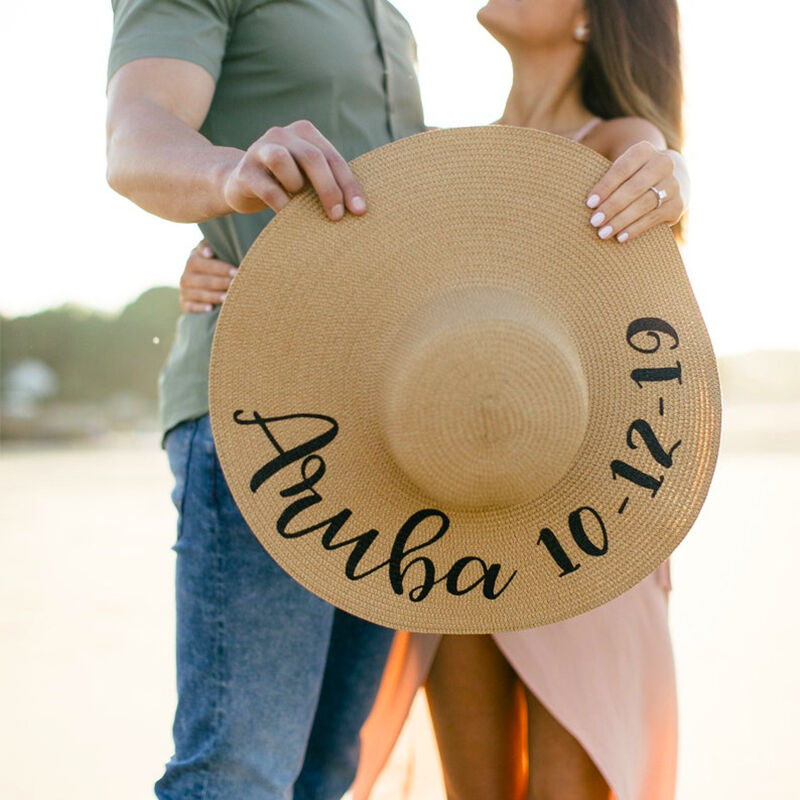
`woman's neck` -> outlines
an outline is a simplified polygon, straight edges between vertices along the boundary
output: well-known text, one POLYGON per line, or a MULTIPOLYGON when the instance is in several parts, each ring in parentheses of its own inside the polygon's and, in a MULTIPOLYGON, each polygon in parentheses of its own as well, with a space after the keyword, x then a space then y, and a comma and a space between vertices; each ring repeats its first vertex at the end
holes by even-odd
POLYGON ((535 128, 563 135, 573 134, 593 116, 582 102, 579 69, 582 53, 570 49, 569 53, 537 52, 527 51, 521 54, 511 54, 513 69, 513 81, 503 115, 497 123, 502 124, 535 128))

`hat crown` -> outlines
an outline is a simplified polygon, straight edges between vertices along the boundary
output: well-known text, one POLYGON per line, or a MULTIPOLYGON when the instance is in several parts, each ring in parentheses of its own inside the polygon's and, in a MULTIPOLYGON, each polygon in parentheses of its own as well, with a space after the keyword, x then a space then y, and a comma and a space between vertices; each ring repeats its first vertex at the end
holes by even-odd
POLYGON ((382 434, 397 465, 417 486, 439 504, 466 510, 508 506, 526 502, 544 494, 566 474, 583 441, 588 421, 588 390, 577 349, 568 331, 552 312, 530 297, 496 286, 474 286, 438 295, 420 307, 400 324, 389 349, 380 388, 379 416, 382 434))

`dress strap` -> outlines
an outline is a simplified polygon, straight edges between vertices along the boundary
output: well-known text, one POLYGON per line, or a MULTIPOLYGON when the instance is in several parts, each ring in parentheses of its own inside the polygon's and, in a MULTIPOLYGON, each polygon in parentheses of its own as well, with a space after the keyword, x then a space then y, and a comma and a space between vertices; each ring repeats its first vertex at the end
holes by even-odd
POLYGON ((594 127, 602 121, 600 117, 595 116, 586 123, 574 134, 570 138, 574 141, 579 142, 583 140, 594 127))

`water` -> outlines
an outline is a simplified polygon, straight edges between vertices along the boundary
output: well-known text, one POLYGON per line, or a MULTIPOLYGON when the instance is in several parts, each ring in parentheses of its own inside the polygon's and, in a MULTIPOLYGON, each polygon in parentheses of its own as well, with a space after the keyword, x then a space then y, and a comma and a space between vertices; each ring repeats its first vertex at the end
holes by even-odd
MULTIPOLYGON (((171 752, 170 726, 174 704, 172 575, 175 514, 168 497, 171 481, 165 457, 152 437, 102 447, 6 452, 0 458, 0 584, 2 648, 0 688, 3 716, 0 743, 6 766, 0 772, 0 796, 17 800, 84 800, 87 796, 131 800, 152 797, 152 784, 171 752)), ((681 748, 678 800, 750 800, 797 800, 795 719, 800 711, 800 625, 797 566, 800 561, 800 524, 796 507, 800 471, 800 453, 727 452, 722 454, 709 497, 697 524, 673 557, 673 592, 670 607, 679 683, 681 748)), ((423 703, 419 703, 375 795, 380 800, 398 800, 405 794, 424 800, 442 798, 435 752, 423 703)))

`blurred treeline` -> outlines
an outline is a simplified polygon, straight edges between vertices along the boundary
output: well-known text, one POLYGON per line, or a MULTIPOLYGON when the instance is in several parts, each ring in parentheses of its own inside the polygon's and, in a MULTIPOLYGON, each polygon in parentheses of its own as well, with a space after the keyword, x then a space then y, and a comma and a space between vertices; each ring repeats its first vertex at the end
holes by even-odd
POLYGON ((4 439, 33 438, 68 438, 118 429, 153 429, 157 424, 157 376, 172 342, 176 321, 180 312, 177 289, 158 286, 147 291, 116 314, 104 314, 69 305, 11 319, 0 316, 0 369, 2 373, 2 425, 0 433, 4 439))
MULTIPOLYGON (((178 293, 175 288, 157 287, 147 291, 116 314, 103 314, 74 306, 65 306, 24 317, 0 318, 0 375, 2 379, 0 414, 0 436, 6 440, 37 440, 72 439, 116 431, 157 430, 157 376, 172 343, 179 310, 178 293)), ((741 448, 800 449, 800 351, 753 351, 719 359, 728 441, 741 448)))

